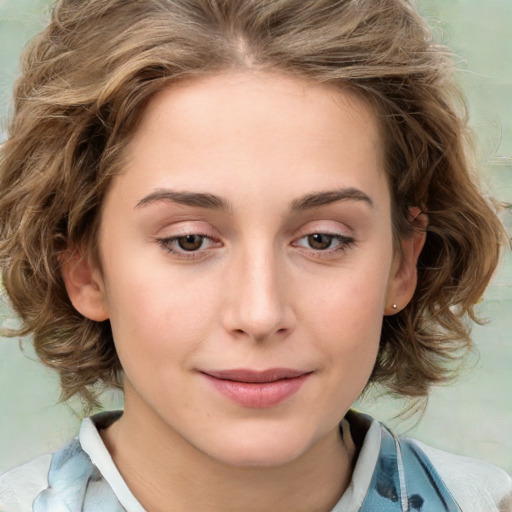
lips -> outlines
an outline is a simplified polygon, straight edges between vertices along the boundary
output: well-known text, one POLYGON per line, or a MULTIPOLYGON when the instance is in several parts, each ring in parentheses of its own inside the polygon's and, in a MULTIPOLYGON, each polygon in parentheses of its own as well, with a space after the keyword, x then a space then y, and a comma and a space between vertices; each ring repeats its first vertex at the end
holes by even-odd
POLYGON ((238 369, 218 371, 213 371, 203 372, 214 378, 225 380, 249 383, 265 383, 272 382, 283 379, 290 379, 299 377, 307 372, 297 370, 281 368, 276 368, 263 371, 257 371, 242 369, 238 369))
POLYGON ((246 369, 235 369, 216 371, 205 371, 201 372, 212 386, 225 397, 245 407, 254 408, 265 408, 275 406, 284 402, 297 392, 312 373, 299 370, 283 368, 275 368, 262 371, 257 371, 246 369))

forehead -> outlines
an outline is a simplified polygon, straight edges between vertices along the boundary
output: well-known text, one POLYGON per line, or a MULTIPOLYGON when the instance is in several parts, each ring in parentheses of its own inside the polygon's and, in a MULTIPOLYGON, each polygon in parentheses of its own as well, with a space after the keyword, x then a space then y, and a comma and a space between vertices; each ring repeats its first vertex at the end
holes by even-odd
POLYGON ((351 186, 365 187, 369 193, 384 182, 381 141, 375 115, 356 93, 346 88, 317 84, 301 78, 278 74, 255 72, 230 72, 191 80, 169 86, 154 96, 146 108, 129 146, 123 180, 129 177, 136 189, 171 187, 177 189, 214 191, 215 193, 241 196, 259 194, 263 199, 270 189, 302 196, 305 189, 351 186))
POLYGON ((349 122, 368 125, 368 134, 377 149, 380 144, 375 117, 368 103, 363 101, 361 94, 343 84, 338 86, 314 82, 301 77, 275 73, 247 72, 227 72, 190 79, 168 86, 153 97, 144 111, 137 130, 137 134, 155 135, 165 124, 168 129, 173 128, 183 136, 202 137, 206 142, 213 141, 216 134, 221 135, 220 130, 225 127, 240 128, 239 135, 243 136, 243 128, 255 129, 250 133, 257 141, 263 141, 270 128, 275 128, 277 133, 288 134, 293 125, 302 138, 309 136, 313 141, 331 130, 333 136, 343 136, 346 132, 338 120, 343 115, 349 122), (179 116, 179 121, 171 124, 171 116, 179 116))

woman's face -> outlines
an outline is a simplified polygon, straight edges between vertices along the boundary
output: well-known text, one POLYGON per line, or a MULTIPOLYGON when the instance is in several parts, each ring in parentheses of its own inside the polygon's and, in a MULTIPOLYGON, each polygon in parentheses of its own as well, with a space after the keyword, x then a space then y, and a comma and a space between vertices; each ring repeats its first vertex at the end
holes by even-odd
POLYGON ((237 465, 275 465, 296 459, 323 440, 337 435, 337 424, 366 385, 376 359, 383 315, 392 313, 391 303, 405 305, 404 262, 393 251, 389 191, 383 168, 381 143, 374 116, 354 94, 282 75, 239 72, 206 77, 166 88, 152 99, 128 148, 126 170, 114 179, 104 205, 99 241, 102 270, 92 267, 92 283, 101 300, 93 312, 82 309, 86 317, 110 319, 117 351, 125 372, 126 418, 137 416, 164 426, 170 436, 220 461, 237 465))

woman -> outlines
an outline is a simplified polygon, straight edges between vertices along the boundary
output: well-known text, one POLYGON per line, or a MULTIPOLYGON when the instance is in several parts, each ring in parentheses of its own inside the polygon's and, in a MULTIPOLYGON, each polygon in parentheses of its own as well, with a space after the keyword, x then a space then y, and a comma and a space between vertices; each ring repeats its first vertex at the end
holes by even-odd
POLYGON ((451 66, 445 49, 434 43, 424 22, 406 1, 371 1, 157 0, 145 1, 58 1, 50 24, 29 49, 15 94, 15 111, 1 163, 1 259, 5 288, 43 362, 60 371, 64 397, 80 394, 92 403, 96 384, 124 387, 125 409, 84 420, 79 437, 58 452, 37 459, 2 476, 2 504, 8 510, 210 510, 344 510, 509 510, 512 484, 507 474, 490 465, 445 454, 414 441, 400 440, 375 420, 350 411, 351 404, 370 383, 379 382, 407 397, 426 397, 430 386, 450 378, 449 361, 470 345, 467 323, 495 268, 505 233, 494 211, 473 181, 465 151, 464 125, 449 78, 451 66))

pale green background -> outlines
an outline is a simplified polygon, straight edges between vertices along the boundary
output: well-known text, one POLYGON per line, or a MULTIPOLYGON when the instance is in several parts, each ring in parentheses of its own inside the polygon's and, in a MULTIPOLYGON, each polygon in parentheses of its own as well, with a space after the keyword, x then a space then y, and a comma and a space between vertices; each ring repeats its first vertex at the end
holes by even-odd
MULTIPOLYGON (((481 356, 453 387, 434 390, 423 418, 415 417, 396 427, 401 432, 410 428, 410 434, 435 446, 454 452, 485 458, 512 472, 512 257, 507 253, 504 264, 494 280, 480 311, 491 320, 488 326, 475 328, 474 337, 481 356)), ((438 36, 452 46, 461 57, 459 75, 469 99, 472 125, 479 138, 479 158, 484 165, 487 187, 500 199, 512 202, 512 0, 419 0, 418 5, 435 27, 438 36)), ((79 423, 79 405, 56 405, 59 395, 57 377, 34 361, 29 342, 24 342, 25 356, 21 353, 17 340, 0 340, 0 472, 36 455, 56 448, 76 433, 79 423)), ((0 116, 7 112, 11 85, 17 71, 17 56, 25 41, 42 26, 47 0, 0 0, 0 116)), ((366 399, 361 408, 394 425, 399 423, 391 418, 405 404, 374 396, 366 399)), ((108 397, 108 406, 121 404, 120 397, 108 397)), ((4 321, 9 315, 3 305, 0 312, 4 321)), ((510 216, 505 220, 511 228, 510 216)))

